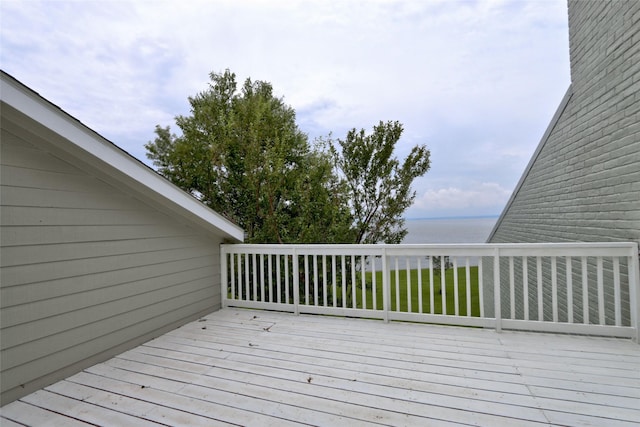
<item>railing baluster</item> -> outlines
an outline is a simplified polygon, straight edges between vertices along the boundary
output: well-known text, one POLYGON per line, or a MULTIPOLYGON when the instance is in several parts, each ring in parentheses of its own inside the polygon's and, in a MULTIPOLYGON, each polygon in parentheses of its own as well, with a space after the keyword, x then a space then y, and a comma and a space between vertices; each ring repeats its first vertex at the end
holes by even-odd
POLYGON ((318 278, 318 271, 317 254, 313 255, 314 276, 314 305, 318 307, 318 289, 319 285, 318 278))
POLYGON ((390 291, 391 284, 390 283, 390 273, 388 264, 389 262, 386 250, 383 247, 382 252, 382 276, 383 284, 382 282, 383 292, 383 308, 384 312, 383 314, 385 323, 389 321, 390 302, 391 298, 390 291))
POLYGON ((407 298, 407 312, 410 313, 412 312, 412 303, 411 299, 412 296, 410 266, 409 261, 409 257, 406 257, 406 265, 405 270, 407 282, 407 292, 406 290, 407 298))
POLYGON ((565 256, 566 272, 567 297, 567 309, 568 323, 574 323, 573 312, 573 285, 572 281, 573 277, 572 266, 572 256, 565 256))
POLYGON ((454 285, 454 304, 455 306, 454 311, 456 316, 459 316, 459 290, 457 263, 457 257, 453 257, 453 263, 454 285))
POLYGON ((619 257, 615 256, 613 259, 614 290, 615 321, 615 326, 621 326, 621 300, 620 277, 620 263, 619 257))
POLYGON ((333 307, 337 307, 337 270, 336 257, 334 254, 332 257, 332 283, 333 307))
POLYGON ((589 304, 588 283, 587 257, 582 255, 581 259, 582 269, 582 285, 583 307, 583 324, 590 324, 589 304))
POLYGON ((304 302, 307 306, 312 304, 309 304, 309 255, 301 255, 304 259, 304 302))
POLYGON ((515 277, 514 264, 514 260, 513 256, 509 256, 509 287, 510 293, 509 291, 510 299, 510 319, 515 319, 515 277))
POLYGON ((485 317, 484 298, 484 293, 483 288, 484 290, 483 277, 483 258, 479 256, 478 267, 478 275, 479 297, 480 317, 483 318, 485 317))
POLYGON ((238 294, 238 298, 243 301, 242 271, 242 254, 238 252, 237 257, 237 280, 238 294))
POLYGON ((500 268, 500 251, 497 247, 494 249, 493 268, 494 282, 493 286, 494 290, 494 306, 495 324, 495 328, 498 333, 502 331, 502 318, 501 299, 500 268))
POLYGON ((230 252, 229 257, 229 275, 231 279, 231 295, 230 299, 236 299, 236 287, 235 266, 235 262, 236 254, 230 252))
POLYGON ((400 305, 400 289, 399 284, 400 278, 399 269, 398 258, 396 255, 395 260, 395 303, 396 301, 395 307, 395 311, 401 312, 400 305))
POLYGON ((435 310, 434 305, 435 305, 434 290, 435 285, 434 280, 434 261, 433 263, 434 256, 430 256, 429 261, 429 283, 430 287, 429 291, 430 305, 430 314, 434 314, 435 310))
POLYGON ((536 256, 537 280, 537 286, 538 312, 538 316, 537 321, 544 321, 543 304, 543 293, 542 270, 542 261, 540 256, 536 256))
POLYGON ((342 289, 342 307, 345 308, 347 307, 347 286, 346 279, 347 281, 346 260, 346 256, 344 255, 342 256, 341 257, 341 268, 342 286, 341 291, 342 289))
POLYGON ((276 276, 277 298, 277 302, 279 303, 283 302, 281 300, 282 290, 281 288, 282 284, 282 280, 280 262, 280 255, 276 255, 276 276))
POLYGON ((352 275, 351 273, 352 279, 351 285, 352 293, 352 308, 355 309, 357 305, 356 279, 356 256, 352 254, 351 259, 351 269, 352 275))
POLYGON ((272 303, 274 302, 273 291, 273 255, 269 254, 268 256, 267 254, 268 268, 268 280, 269 292, 268 290, 269 298, 269 302, 272 303))
POLYGON ((377 279, 376 260, 376 256, 374 255, 375 256, 371 256, 371 262, 372 284, 372 298, 373 308, 374 310, 378 310, 377 299, 377 279))
POLYGON ((441 298, 442 310, 442 314, 447 315, 446 296, 446 283, 445 279, 446 273, 446 259, 443 254, 441 257, 440 273, 441 279, 441 298))
POLYGON ((261 301, 264 302, 265 300, 265 283, 264 279, 265 275, 264 266, 265 265, 264 260, 264 254, 260 254, 260 289, 261 301))
POLYGON ((323 306, 326 307, 328 306, 327 283, 327 262, 326 264, 327 256, 325 255, 322 256, 323 272, 323 306))
POLYGON ((557 260, 554 255, 551 259, 552 296, 552 306, 553 322, 558 322, 558 309, 557 286, 557 260))
POLYGON ((299 259, 295 247, 292 252, 292 267, 293 273, 292 282, 292 286, 294 310, 294 315, 299 315, 300 295, 300 286, 299 282, 300 278, 299 269, 299 259))
POLYGON ((362 300, 361 308, 363 309, 367 309, 366 298, 366 256, 362 254, 360 259, 361 261, 361 302, 362 300))
POLYGON ((466 257, 465 268, 466 290, 466 313, 467 317, 470 317, 472 313, 471 310, 471 288, 470 261, 469 257, 466 257))
POLYGON ((246 300, 250 300, 250 283, 249 279, 250 275, 249 266, 249 253, 245 253, 244 256, 244 273, 245 281, 244 285, 245 291, 245 298, 246 300))
POLYGON ((417 266, 418 288, 418 297, 419 309, 419 313, 423 314, 423 290, 422 273, 421 258, 417 256, 417 266))
POLYGON ((528 257, 523 255, 522 260, 522 266, 523 288, 523 302, 524 320, 528 322, 530 317, 529 308, 529 295, 528 272, 528 257))
POLYGON ((286 254, 282 256, 284 257, 285 276, 285 304, 289 304, 291 300, 290 297, 290 287, 289 266, 289 256, 290 255, 286 254))
POLYGON ((598 305, 599 325, 606 325, 605 316, 604 293, 603 274, 603 259, 600 255, 597 259, 597 287, 598 305))
POLYGON ((253 300, 256 301, 258 300, 258 289, 257 272, 257 255, 255 252, 252 256, 253 266, 252 270, 253 284, 253 300))

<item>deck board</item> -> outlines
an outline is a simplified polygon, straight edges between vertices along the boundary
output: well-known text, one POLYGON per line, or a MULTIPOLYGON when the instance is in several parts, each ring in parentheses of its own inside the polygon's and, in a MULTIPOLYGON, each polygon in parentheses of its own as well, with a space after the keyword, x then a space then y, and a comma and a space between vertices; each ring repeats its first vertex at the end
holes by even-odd
POLYGON ((299 316, 263 311, 224 309, 193 322, 1 408, 0 424, 49 425, 69 424, 128 425, 435 425, 532 426, 555 425, 631 426, 640 424, 640 346, 628 340, 477 329, 306 315, 299 316))

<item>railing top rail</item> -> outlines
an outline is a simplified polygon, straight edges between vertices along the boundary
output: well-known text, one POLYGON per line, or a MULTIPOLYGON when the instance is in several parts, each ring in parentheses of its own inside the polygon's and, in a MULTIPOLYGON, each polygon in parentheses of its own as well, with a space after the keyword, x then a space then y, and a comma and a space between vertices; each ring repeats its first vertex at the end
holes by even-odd
POLYGON ((497 248, 503 256, 525 256, 529 255, 550 256, 634 256, 638 254, 638 244, 634 242, 559 242, 557 243, 474 243, 452 244, 400 244, 396 245, 384 244, 236 244, 222 245, 225 252, 242 252, 282 254, 290 253, 294 250, 301 255, 319 253, 333 254, 346 253, 358 255, 381 254, 385 252, 389 255, 411 255, 419 251, 421 254, 446 255, 464 255, 489 256, 494 254, 497 248))

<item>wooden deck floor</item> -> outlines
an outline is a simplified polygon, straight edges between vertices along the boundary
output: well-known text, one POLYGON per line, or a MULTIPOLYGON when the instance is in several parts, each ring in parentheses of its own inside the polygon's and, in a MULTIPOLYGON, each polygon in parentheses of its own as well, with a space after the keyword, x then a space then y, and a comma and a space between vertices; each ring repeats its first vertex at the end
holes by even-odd
POLYGON ((640 424, 640 345, 623 340, 484 330, 315 316, 305 316, 249 310, 226 309, 214 313, 1 408, 0 425, 112 425, 249 425, 253 426, 318 425, 330 426, 379 425, 441 426, 454 425, 509 426, 568 425, 631 426, 640 424))

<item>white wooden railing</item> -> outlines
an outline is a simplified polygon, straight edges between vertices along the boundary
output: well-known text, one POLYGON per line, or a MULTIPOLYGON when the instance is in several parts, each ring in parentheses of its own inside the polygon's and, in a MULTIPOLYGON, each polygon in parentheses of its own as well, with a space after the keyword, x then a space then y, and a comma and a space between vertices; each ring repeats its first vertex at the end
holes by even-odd
POLYGON ((229 306, 321 314, 495 328, 611 336, 639 339, 639 297, 638 247, 636 243, 618 243, 479 244, 429 245, 221 245, 222 306, 229 306))

